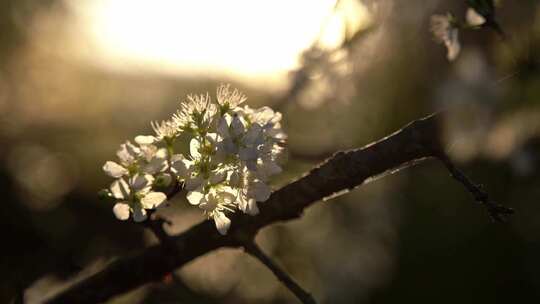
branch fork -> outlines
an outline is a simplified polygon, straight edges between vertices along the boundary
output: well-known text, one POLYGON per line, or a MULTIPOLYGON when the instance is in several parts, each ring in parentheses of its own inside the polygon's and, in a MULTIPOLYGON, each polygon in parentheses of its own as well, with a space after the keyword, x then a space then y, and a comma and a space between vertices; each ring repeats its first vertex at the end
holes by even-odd
MULTIPOLYGON (((315 303, 313 297, 305 291, 267 256, 252 240, 260 229, 278 222, 294 219, 301 215, 304 209, 321 200, 341 191, 362 185, 367 179, 397 168, 402 169, 427 159, 438 159, 444 164, 454 179, 461 183, 473 196, 475 200, 481 203, 494 221, 502 222, 513 213, 512 209, 500 205, 491 200, 482 187, 474 183, 454 165, 443 151, 439 129, 443 113, 437 113, 408 124, 400 130, 376 142, 359 149, 337 153, 302 177, 274 192, 267 201, 259 206, 260 212, 257 216, 234 215, 229 233, 223 237, 217 232, 213 222, 206 220, 177 235, 168 236, 163 229, 163 225, 167 221, 158 218, 146 224, 162 240, 161 244, 149 247, 134 255, 119 259, 94 275, 78 283, 57 295, 45 303, 92 303, 101 302, 151 281, 158 279, 198 257, 223 247, 237 248, 241 247, 271 270, 276 276, 303 303, 315 303)), ((171 197, 181 191, 181 185, 175 185, 170 193, 171 197)))

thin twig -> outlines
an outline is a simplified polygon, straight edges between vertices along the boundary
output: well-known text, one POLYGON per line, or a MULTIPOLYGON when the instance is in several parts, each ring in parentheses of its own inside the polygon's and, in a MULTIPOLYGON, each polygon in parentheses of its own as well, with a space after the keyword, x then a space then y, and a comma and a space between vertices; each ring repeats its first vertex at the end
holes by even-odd
POLYGON ((505 222, 508 216, 514 213, 513 209, 506 207, 497 203, 490 198, 487 192, 483 190, 482 185, 476 184, 472 181, 460 170, 455 166, 448 156, 444 153, 439 153, 437 157, 445 166, 448 170, 453 178, 459 182, 471 193, 475 200, 483 205, 486 209, 490 217, 493 221, 500 222, 505 222))
POLYGON ((273 262, 271 258, 264 253, 254 242, 249 242, 244 245, 245 251, 252 256, 258 260, 273 272, 276 277, 304 304, 317 304, 313 297, 295 282, 286 272, 273 262))

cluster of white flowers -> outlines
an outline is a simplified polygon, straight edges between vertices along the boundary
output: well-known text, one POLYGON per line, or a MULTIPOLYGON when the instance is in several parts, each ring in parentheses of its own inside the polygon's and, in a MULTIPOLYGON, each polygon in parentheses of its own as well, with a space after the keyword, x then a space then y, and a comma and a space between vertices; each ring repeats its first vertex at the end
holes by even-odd
POLYGON ((267 107, 253 109, 247 106, 240 106, 247 98, 237 90, 231 90, 229 85, 220 85, 217 90, 216 101, 212 100, 208 94, 193 96, 189 96, 170 120, 151 123, 156 135, 136 136, 135 143, 125 142, 117 153, 119 162, 107 161, 102 168, 108 175, 116 179, 106 192, 108 196, 117 201, 112 210, 118 219, 125 220, 132 214, 134 221, 144 221, 147 217, 147 211, 163 206, 168 197, 163 191, 181 184, 187 192, 186 197, 190 204, 197 206, 210 218, 214 220, 220 234, 226 234, 231 222, 226 213, 238 210, 253 216, 259 212, 256 202, 263 202, 269 198, 271 190, 267 183, 270 176, 281 172, 280 161, 286 137, 280 126, 281 114, 267 107), (176 145, 185 141, 186 136, 189 142, 189 154, 175 153, 176 145))

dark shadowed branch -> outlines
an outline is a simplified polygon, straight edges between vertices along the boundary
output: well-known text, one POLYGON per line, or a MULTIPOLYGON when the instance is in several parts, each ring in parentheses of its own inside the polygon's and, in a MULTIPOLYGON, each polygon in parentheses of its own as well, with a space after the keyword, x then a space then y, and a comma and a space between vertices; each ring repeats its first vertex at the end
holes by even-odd
POLYGON ((171 250, 177 250, 173 240, 169 234, 164 230, 164 225, 171 225, 172 223, 167 219, 160 216, 154 212, 154 210, 149 210, 148 215, 148 219, 140 224, 148 229, 159 239, 160 243, 169 246, 171 250))
POLYGON ((438 158, 442 160, 453 175, 465 185, 466 189, 472 193, 477 200, 484 202, 493 219, 508 213, 507 209, 491 203, 483 192, 460 173, 445 155, 441 144, 439 128, 443 115, 439 113, 412 122, 400 130, 376 142, 362 148, 337 153, 299 179, 274 192, 266 202, 259 205, 260 213, 256 216, 249 216, 238 213, 232 216, 232 224, 227 236, 220 236, 212 221, 204 221, 177 235, 171 237, 171 244, 175 245, 175 250, 170 250, 166 244, 152 246, 130 256, 119 259, 101 271, 67 289, 46 303, 94 303, 101 302, 149 282, 156 281, 173 270, 205 254, 222 247, 242 247, 246 242, 251 241, 260 229, 277 222, 290 220, 300 217, 305 208, 322 199, 359 186, 367 179, 397 168, 404 168, 427 158, 438 158))
POLYGON ((487 192, 483 189, 481 185, 478 185, 473 182, 451 162, 449 158, 444 154, 442 154, 437 156, 446 167, 450 173, 452 177, 462 184, 473 196, 476 201, 484 205, 489 215, 493 221, 504 222, 508 216, 514 213, 513 209, 500 205, 493 201, 489 196, 487 192))
POLYGON ((275 263, 274 263, 270 257, 265 254, 255 242, 248 242, 244 247, 245 251, 263 264, 272 271, 272 272, 300 301, 305 304, 316 304, 314 298, 294 281, 288 274, 275 263))

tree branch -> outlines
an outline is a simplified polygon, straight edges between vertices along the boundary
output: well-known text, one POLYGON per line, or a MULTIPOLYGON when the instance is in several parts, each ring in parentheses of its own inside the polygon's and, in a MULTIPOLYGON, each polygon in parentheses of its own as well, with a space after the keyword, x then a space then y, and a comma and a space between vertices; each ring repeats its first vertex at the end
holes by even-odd
POLYGON ((484 205, 490 217, 493 221, 500 222, 505 222, 508 216, 514 213, 513 209, 498 204, 492 200, 487 193, 483 189, 481 185, 478 185, 473 182, 462 172, 454 165, 446 154, 442 153, 436 157, 446 166, 452 177, 463 185, 473 196, 476 201, 484 205))
POLYGON ((165 224, 171 225, 172 224, 169 220, 162 217, 158 215, 154 212, 156 210, 148 210, 148 219, 140 224, 148 229, 159 239, 160 243, 168 246, 172 250, 177 250, 173 240, 169 234, 165 230, 163 226, 165 224))
POLYGON ((245 251, 252 256, 258 260, 273 272, 276 277, 304 304, 316 304, 314 298, 294 281, 288 274, 272 261, 272 259, 263 252, 258 246, 255 242, 249 242, 244 245, 245 251))
MULTIPOLYGON (((410 123, 402 129, 376 142, 359 149, 337 153, 304 176, 274 192, 268 200, 259 206, 260 212, 257 216, 249 216, 238 213, 233 216, 231 228, 226 236, 221 236, 216 230, 213 222, 207 220, 196 225, 181 234, 171 237, 178 254, 172 254, 165 245, 153 245, 136 254, 117 260, 101 271, 62 292, 46 303, 93 303, 100 302, 149 282, 158 280, 165 274, 207 253, 222 247, 241 247, 248 241, 252 240, 260 229, 276 222, 290 220, 300 216, 305 208, 318 201, 339 192, 346 191, 362 184, 366 179, 396 168, 403 168, 426 158, 433 157, 441 158, 443 151, 440 139, 439 125, 443 115, 439 113, 410 123)), ((465 184, 468 190, 474 189, 469 187, 465 184)))

